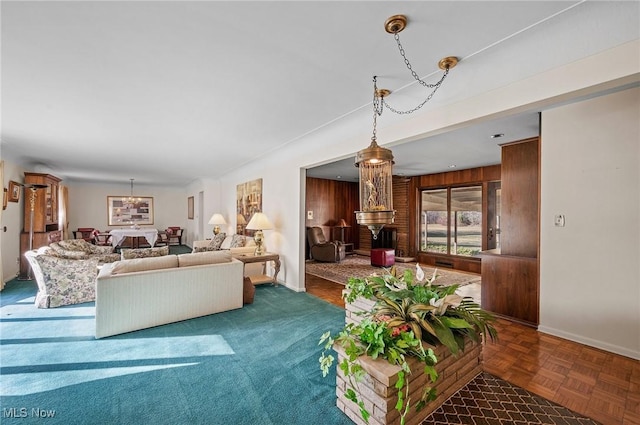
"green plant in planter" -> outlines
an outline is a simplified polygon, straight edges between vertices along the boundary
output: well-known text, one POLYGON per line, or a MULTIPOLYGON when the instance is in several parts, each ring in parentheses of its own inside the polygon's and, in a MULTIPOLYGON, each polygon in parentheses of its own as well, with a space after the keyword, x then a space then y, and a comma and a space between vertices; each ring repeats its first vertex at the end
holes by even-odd
POLYGON ((395 266, 382 276, 374 275, 363 278, 350 278, 347 285, 348 292, 344 299, 350 304, 360 297, 376 301, 373 310, 362 313, 362 322, 348 324, 334 336, 329 331, 322 335, 320 342, 324 347, 319 363, 325 377, 336 359, 328 351, 336 344, 344 349, 345 357, 339 366, 347 380, 346 398, 358 405, 363 419, 368 422, 370 415, 359 395, 358 383, 363 379, 365 372, 357 359, 363 356, 385 359, 391 364, 400 366, 396 387, 398 391, 398 400, 395 408, 399 411, 402 425, 411 405, 409 386, 410 368, 406 358, 414 357, 418 359, 430 381, 426 384, 416 405, 419 411, 426 403, 436 398, 436 390, 432 386, 437 381, 438 375, 435 368, 437 361, 436 355, 431 348, 425 348, 423 342, 433 345, 441 344, 447 347, 454 355, 464 348, 465 336, 480 344, 487 336, 493 341, 498 336, 492 322, 496 319, 468 297, 463 298, 455 293, 459 285, 443 286, 435 285, 436 271, 427 280, 421 268, 416 265, 416 279, 410 269, 397 277, 395 266))

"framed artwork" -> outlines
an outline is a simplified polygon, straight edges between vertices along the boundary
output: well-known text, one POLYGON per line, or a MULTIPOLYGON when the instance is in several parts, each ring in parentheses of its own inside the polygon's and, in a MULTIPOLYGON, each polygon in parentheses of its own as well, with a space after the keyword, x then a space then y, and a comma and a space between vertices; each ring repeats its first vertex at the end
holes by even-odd
POLYGON ((8 197, 8 201, 11 202, 19 202, 21 190, 21 186, 20 184, 13 181, 9 181, 8 197))
POLYGON ((190 197, 188 197, 188 203, 187 207, 188 213, 188 219, 194 219, 194 197, 192 196, 190 197))
POLYGON ((108 222, 108 226, 141 225, 152 225, 154 222, 153 197, 138 197, 132 198, 128 196, 107 196, 108 222))
POLYGON ((255 212, 262 212, 262 180, 261 178, 237 185, 237 234, 246 234, 245 227, 255 212))
POLYGON ((6 210, 7 206, 8 196, 8 190, 7 188, 3 188, 3 210, 6 210))

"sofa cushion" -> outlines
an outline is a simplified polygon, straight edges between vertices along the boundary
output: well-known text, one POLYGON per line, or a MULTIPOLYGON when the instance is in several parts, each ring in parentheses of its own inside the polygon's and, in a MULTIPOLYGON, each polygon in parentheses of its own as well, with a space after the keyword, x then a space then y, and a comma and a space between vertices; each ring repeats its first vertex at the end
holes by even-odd
POLYGON ((224 250, 219 251, 213 251, 196 253, 182 254, 177 256, 178 258, 179 267, 186 267, 200 265, 223 263, 230 262, 232 259, 231 252, 224 250))
POLYGON ((98 263, 100 264, 111 263, 121 260, 121 255, 117 253, 111 253, 107 254, 94 254, 89 257, 98 259, 98 263))
POLYGON ((116 261, 111 268, 111 274, 119 274, 160 269, 173 268, 178 267, 178 258, 174 255, 166 255, 168 256, 140 258, 116 261))
POLYGON ((88 254, 92 253, 91 244, 82 239, 71 239, 67 240, 62 240, 56 243, 65 250, 83 251, 88 254))
POLYGON ((56 248, 51 248, 48 254, 62 259, 70 259, 75 260, 86 259, 90 257, 89 254, 82 251, 78 251, 62 249, 60 246, 56 248))
POLYGON ((106 255, 111 254, 114 252, 114 248, 110 245, 102 245, 104 246, 98 245, 88 244, 88 249, 92 255, 106 255))
POLYGON ((145 248, 129 249, 121 249, 121 260, 140 258, 157 257, 169 255, 169 246, 165 246, 161 247, 145 248))

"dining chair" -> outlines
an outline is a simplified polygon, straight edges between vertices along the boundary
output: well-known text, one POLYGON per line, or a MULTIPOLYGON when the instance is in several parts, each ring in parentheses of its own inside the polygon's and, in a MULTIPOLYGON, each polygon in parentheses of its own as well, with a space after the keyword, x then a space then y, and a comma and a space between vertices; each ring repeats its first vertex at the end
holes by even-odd
POLYGON ((111 236, 109 232, 104 232, 96 231, 98 232, 94 232, 95 238, 95 243, 96 245, 105 246, 111 245, 111 236))
POLYGON ((183 229, 177 226, 169 226, 165 231, 167 235, 168 241, 168 245, 169 245, 173 244, 171 243, 177 241, 177 245, 182 245, 182 235, 183 229))
POLYGON ((83 239, 88 242, 94 244, 95 244, 95 240, 93 232, 94 232, 94 228, 79 228, 75 231, 73 231, 74 237, 74 239, 83 239))

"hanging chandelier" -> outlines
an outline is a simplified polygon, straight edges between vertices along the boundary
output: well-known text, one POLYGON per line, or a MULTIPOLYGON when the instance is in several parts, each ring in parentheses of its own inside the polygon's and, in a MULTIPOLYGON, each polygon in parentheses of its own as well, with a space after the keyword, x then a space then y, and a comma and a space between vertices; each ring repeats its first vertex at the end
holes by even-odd
POLYGON ((133 184, 134 180, 132 177, 130 180, 130 195, 127 199, 127 197, 123 197, 122 200, 123 203, 134 204, 132 203, 140 202, 142 198, 136 197, 138 198, 134 197, 133 192, 133 184))
POLYGON ((425 99, 414 108, 407 110, 399 110, 389 105, 385 99, 392 91, 377 88, 377 77, 373 76, 373 130, 370 146, 356 153, 355 166, 359 168, 359 193, 360 211, 355 212, 358 224, 367 226, 376 240, 380 231, 385 225, 394 223, 395 213, 393 207, 392 184, 392 177, 393 155, 391 150, 381 147, 377 143, 377 117, 381 115, 385 106, 391 111, 397 114, 410 114, 420 109, 430 100, 446 78, 451 68, 455 67, 458 62, 457 57, 447 57, 440 60, 438 65, 444 72, 439 81, 430 85, 422 80, 412 67, 399 40, 399 33, 406 27, 407 19, 404 15, 394 15, 385 21, 385 29, 388 33, 393 34, 398 46, 399 51, 408 69, 416 81, 426 88, 432 89, 425 99))

